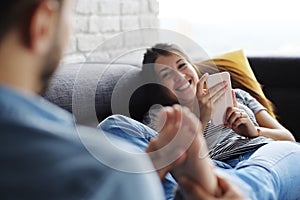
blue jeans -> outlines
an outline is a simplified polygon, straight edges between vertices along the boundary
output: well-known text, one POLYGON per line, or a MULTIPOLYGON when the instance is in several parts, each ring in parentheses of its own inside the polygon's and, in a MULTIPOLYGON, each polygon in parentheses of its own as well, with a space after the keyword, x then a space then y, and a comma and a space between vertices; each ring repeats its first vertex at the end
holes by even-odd
POLYGON ((300 159, 300 143, 284 141, 275 141, 261 147, 256 151, 253 154, 249 159, 238 163, 236 167, 232 169, 221 169, 218 171, 230 180, 236 183, 239 188, 248 196, 252 199, 300 199, 300 175, 299 171, 300 159))
MULTIPOLYGON (((235 168, 229 169, 217 168, 216 172, 225 177, 234 184, 247 196, 251 199, 300 199, 300 174, 299 170, 300 160, 300 145, 294 142, 280 141, 275 141, 261 147, 250 156, 249 159, 239 162, 235 168)), ((115 115, 103 121, 98 127, 103 129, 111 134, 119 136, 134 144, 143 150, 147 147, 151 138, 157 136, 156 132, 140 123, 120 115, 115 115)), ((177 184, 170 174, 169 174, 164 184, 166 199, 172 199, 174 196, 174 190, 177 184)))
POLYGON ((226 169, 230 169, 236 167, 239 162, 249 159, 249 158, 257 149, 250 151, 246 153, 240 155, 234 158, 229 159, 224 161, 213 160, 213 162, 214 162, 216 166, 226 169))

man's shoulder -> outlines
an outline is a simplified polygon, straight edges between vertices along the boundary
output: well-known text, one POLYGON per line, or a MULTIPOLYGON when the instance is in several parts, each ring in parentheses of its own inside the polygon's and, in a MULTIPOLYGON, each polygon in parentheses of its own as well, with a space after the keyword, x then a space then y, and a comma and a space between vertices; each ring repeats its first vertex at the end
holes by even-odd
MULTIPOLYGON (((73 131, 77 131, 74 129, 67 132, 52 132, 51 127, 47 130, 15 123, 9 122, 4 123, 0 122, 0 126, 1 132, 0 136, 1 140, 0 140, 2 152, 5 153, 12 154, 12 157, 20 155, 32 157, 33 154, 35 159, 48 160, 52 160, 61 159, 61 157, 67 157, 83 154, 88 154, 85 148, 83 148, 77 136, 73 131)), ((80 156, 77 157, 80 158, 80 156)))
MULTIPOLYGON (((156 176, 153 166, 147 155, 143 156, 134 153, 134 148, 130 145, 119 138, 113 136, 108 138, 98 130, 91 128, 79 126, 75 128, 77 133, 73 133, 73 137, 67 137, 37 129, 20 125, 0 122, 0 127, 1 131, 0 138, 0 159, 1 163, 0 170, 0 185, 6 191, 15 191, 3 194, 8 199, 16 199, 20 198, 25 199, 86 199, 101 196, 102 199, 111 199, 115 197, 119 197, 125 199, 131 199, 135 196, 142 197, 142 192, 133 193, 134 187, 146 194, 148 192, 143 190, 144 185, 158 185, 159 180, 156 176)), ((160 192, 161 187, 155 186, 155 191, 160 192)))
POLYGON ((8 193, 2 194, 9 198, 17 199, 22 198, 27 199, 39 197, 43 199, 47 199, 51 196, 55 199, 80 199, 90 193, 93 193, 96 188, 94 187, 101 179, 101 177, 110 169, 98 161, 74 138, 66 137, 41 130, 16 124, 0 123, 1 132, 0 137, 0 158, 1 162, 0 171, 0 185, 8 191, 14 191, 14 193, 8 193), (76 191, 73 191, 72 187, 76 187, 76 191), (71 187, 69 190, 65 187, 71 187))

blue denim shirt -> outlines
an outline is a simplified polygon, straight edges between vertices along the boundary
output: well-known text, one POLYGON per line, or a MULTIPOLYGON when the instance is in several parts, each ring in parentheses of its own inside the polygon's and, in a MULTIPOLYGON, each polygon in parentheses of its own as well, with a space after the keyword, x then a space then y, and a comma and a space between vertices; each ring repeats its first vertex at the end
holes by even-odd
MULTIPOLYGON (((33 94, 23 94, 12 89, 0 85, 0 191, 0 199, 120 199, 147 199, 151 200, 156 199, 164 199, 163 192, 160 181, 154 170, 147 173, 133 173, 115 169, 110 166, 99 161, 96 156, 91 154, 88 147, 82 143, 82 139, 78 136, 78 129, 90 140, 97 142, 94 148, 103 154, 106 158, 118 163, 119 166, 125 166, 129 163, 134 163, 137 169, 149 168, 153 167, 149 159, 142 160, 127 156, 121 152, 116 153, 111 148, 99 130, 76 126, 72 115, 38 96, 33 94)), ((131 147, 131 146, 117 138, 110 138, 125 146, 131 147)))

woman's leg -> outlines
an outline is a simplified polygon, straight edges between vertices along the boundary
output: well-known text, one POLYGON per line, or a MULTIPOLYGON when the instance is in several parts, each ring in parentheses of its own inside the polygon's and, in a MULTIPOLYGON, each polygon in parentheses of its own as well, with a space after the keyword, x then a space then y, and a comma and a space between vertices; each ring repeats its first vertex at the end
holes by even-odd
MULTIPOLYGON (((249 159, 241 162, 237 165, 235 169, 216 169, 215 171, 225 177, 229 181, 235 184, 244 194, 249 196, 252 199, 300 199, 300 175, 299 171, 300 157, 300 146, 298 143, 281 141, 276 141, 259 148, 249 159)), ((140 137, 145 127, 141 125, 133 120, 119 116, 119 117, 111 119, 99 126, 108 132, 124 137, 131 142, 136 144, 142 148, 146 148, 149 142, 148 137, 140 137), (132 133, 137 133, 137 138, 133 137, 132 133), (131 133, 128 137, 125 135, 131 133), (111 129, 117 129, 115 130, 109 130, 111 129)), ((168 190, 169 194, 174 191, 168 190)), ((194 173, 201 173, 201 168, 200 171, 194 173)))
POLYGON ((256 149, 254 150, 253 150, 238 156, 234 158, 223 161, 222 162, 227 164, 228 165, 232 168, 233 168, 239 163, 245 160, 248 160, 249 158, 257 149, 256 149))
POLYGON ((212 162, 218 167, 225 169, 232 169, 233 167, 226 163, 222 161, 214 160, 213 158, 212 162))
POLYGON ((227 170, 217 170, 222 174, 227 177, 227 179, 234 182, 237 181, 236 185, 246 194, 252 199, 300 199, 300 175, 299 171, 300 159, 300 145, 294 142, 280 141, 274 141, 260 148, 247 160, 240 162, 235 169, 227 170))

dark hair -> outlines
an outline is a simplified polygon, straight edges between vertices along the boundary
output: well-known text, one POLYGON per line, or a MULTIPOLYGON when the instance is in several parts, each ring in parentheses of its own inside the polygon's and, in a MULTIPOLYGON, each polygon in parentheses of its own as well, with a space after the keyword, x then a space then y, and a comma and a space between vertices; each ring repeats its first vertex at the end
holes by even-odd
POLYGON ((178 55, 182 57, 193 66, 197 73, 200 78, 201 76, 201 74, 198 68, 191 60, 183 50, 178 46, 174 44, 163 43, 160 43, 156 44, 152 47, 147 49, 143 59, 143 65, 142 69, 144 73, 151 74, 149 75, 155 76, 154 67, 154 65, 156 61, 159 56, 168 56, 173 54, 178 55))
MULTIPOLYGON (((1 43, 3 39, 12 29, 17 28, 19 29, 22 42, 27 46, 30 45, 29 26, 34 12, 40 4, 41 3, 46 0, 7 0, 0 3, 2 4, 0 8, 0 43, 1 43)), ((63 1, 64 0, 57 0, 60 4, 61 5, 63 1)))
POLYGON ((140 87, 136 90, 135 90, 130 99, 129 103, 129 107, 130 117, 140 122, 144 123, 145 116, 149 111, 153 105, 160 105, 164 107, 167 106, 171 106, 179 103, 175 95, 174 96, 171 90, 159 84, 153 83, 146 83, 146 84, 140 87))

